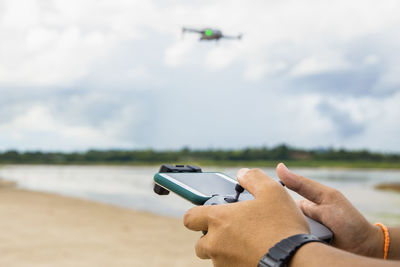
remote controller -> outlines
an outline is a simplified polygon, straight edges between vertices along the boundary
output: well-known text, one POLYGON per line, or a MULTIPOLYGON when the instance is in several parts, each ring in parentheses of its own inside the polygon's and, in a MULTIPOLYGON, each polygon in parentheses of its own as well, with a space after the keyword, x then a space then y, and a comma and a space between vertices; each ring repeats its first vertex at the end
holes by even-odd
MULTIPOLYGON (((174 192, 197 205, 219 205, 255 199, 252 195, 248 192, 233 179, 226 177, 229 180, 228 187, 232 186, 237 193, 234 195, 211 194, 207 196, 195 190, 186 184, 185 181, 178 181, 171 177, 168 180, 165 174, 183 173, 190 176, 190 172, 194 174, 203 172, 200 167, 189 165, 186 166, 182 165, 162 165, 158 173, 154 177, 154 182, 155 180, 153 191, 159 195, 168 195, 170 190, 174 192)), ((333 234, 327 227, 316 221, 306 216, 306 219, 309 224, 311 233, 320 239, 328 243, 332 241, 333 234)), ((209 185, 213 185, 213 181, 208 180, 209 185)), ((279 182, 284 186, 285 186, 280 180, 279 182)), ((233 192, 233 190, 228 190, 228 192, 233 192)))
MULTIPOLYGON (((223 196, 215 195, 205 202, 204 205, 216 205, 232 203, 239 201, 251 200, 255 198, 249 193, 245 193, 241 194, 244 190, 238 183, 235 188, 236 192, 236 196, 232 195, 223 196)), ((328 243, 330 243, 332 239, 333 235, 331 231, 327 227, 316 221, 306 216, 305 216, 308 223, 309 223, 310 229, 311 234, 328 243)), ((202 232, 205 234, 207 232, 202 232)))

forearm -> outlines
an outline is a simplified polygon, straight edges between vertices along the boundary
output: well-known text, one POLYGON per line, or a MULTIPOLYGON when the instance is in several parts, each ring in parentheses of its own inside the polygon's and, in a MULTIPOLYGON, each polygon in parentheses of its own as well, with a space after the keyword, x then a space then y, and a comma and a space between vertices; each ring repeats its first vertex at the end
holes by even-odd
POLYGON ((398 266, 399 263, 394 261, 378 259, 360 256, 337 249, 330 246, 319 243, 310 243, 305 245, 297 251, 290 263, 290 267, 296 267, 311 266, 309 267, 317 266, 315 267, 324 266, 361 266, 365 267, 382 266, 398 266))
POLYGON ((388 254, 388 259, 393 259, 400 260, 400 229, 398 226, 397 228, 393 227, 389 227, 390 243, 388 254))

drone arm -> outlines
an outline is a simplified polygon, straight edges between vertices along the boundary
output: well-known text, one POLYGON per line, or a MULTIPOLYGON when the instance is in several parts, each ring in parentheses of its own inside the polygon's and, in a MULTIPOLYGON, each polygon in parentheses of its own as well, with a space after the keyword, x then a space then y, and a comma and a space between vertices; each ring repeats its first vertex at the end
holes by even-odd
POLYGON ((202 30, 193 29, 189 28, 182 28, 182 33, 187 32, 203 33, 205 32, 202 30))
POLYGON ((242 37, 242 34, 237 35, 239 36, 231 36, 223 35, 222 38, 229 39, 239 39, 239 41, 242 37))

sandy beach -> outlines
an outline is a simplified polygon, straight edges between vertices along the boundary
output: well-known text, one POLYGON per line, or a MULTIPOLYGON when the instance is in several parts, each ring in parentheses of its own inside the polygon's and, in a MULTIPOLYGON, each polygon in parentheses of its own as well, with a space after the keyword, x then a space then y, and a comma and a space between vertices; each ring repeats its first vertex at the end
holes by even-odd
POLYGON ((0 185, 0 266, 11 266, 15 267, 30 266, 148 266, 212 266, 211 261, 204 261, 196 258, 194 251, 194 244, 201 234, 185 230, 181 220, 154 215, 146 212, 136 211, 79 199, 71 198, 48 193, 34 192, 18 189, 11 183, 2 181, 0 185))

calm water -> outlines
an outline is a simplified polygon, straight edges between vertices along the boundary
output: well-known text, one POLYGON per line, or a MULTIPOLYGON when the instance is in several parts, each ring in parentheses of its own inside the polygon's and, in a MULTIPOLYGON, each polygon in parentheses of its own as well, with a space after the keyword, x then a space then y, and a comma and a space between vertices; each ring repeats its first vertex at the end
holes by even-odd
MULTIPOLYGON (((102 166, 83 166, 12 165, 0 167, 0 178, 17 182, 19 187, 32 190, 58 193, 67 196, 73 196, 117 205, 134 209, 144 210, 159 214, 180 217, 192 204, 172 194, 165 196, 159 196, 152 192, 152 179, 159 167, 102 166)), ((378 191, 374 189, 374 185, 383 182, 400 182, 400 171, 388 170, 342 170, 320 169, 292 169, 298 173, 340 190, 371 222, 380 221, 393 225, 400 225, 400 193, 378 191)), ((238 168, 218 168, 206 167, 203 171, 221 171, 234 177, 238 168)), ((271 177, 276 177, 274 169, 265 169, 271 177)), ((300 198, 296 194, 292 194, 296 198, 300 198)))

